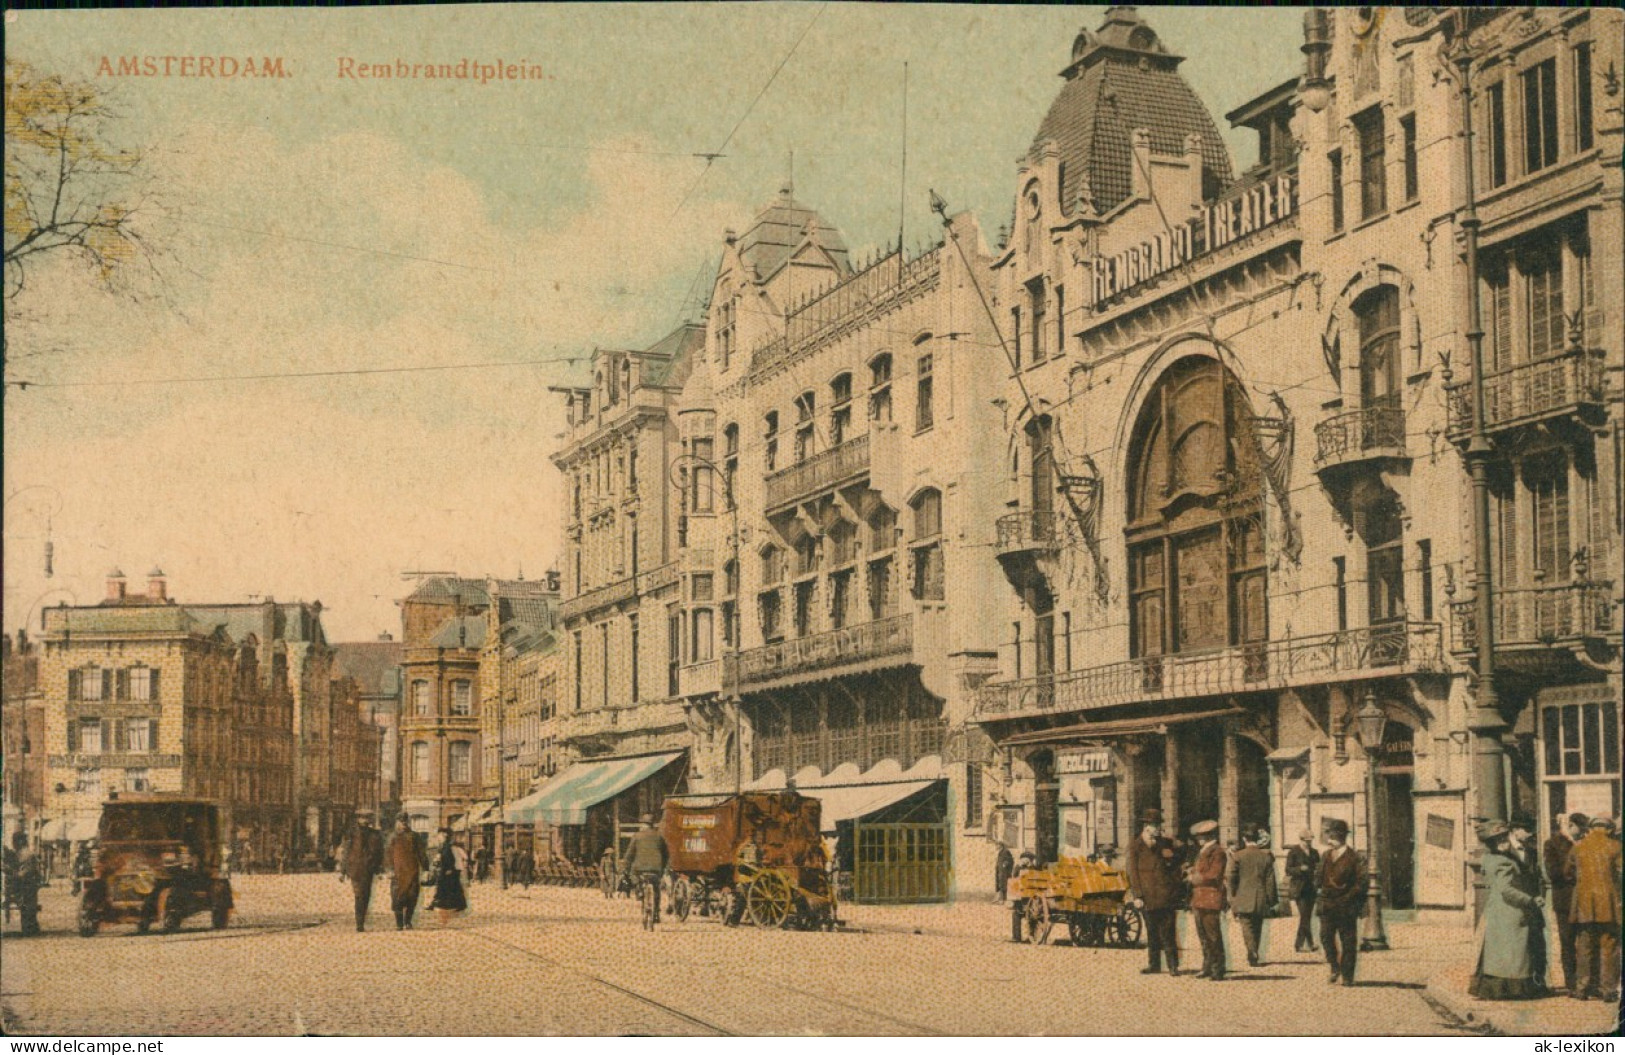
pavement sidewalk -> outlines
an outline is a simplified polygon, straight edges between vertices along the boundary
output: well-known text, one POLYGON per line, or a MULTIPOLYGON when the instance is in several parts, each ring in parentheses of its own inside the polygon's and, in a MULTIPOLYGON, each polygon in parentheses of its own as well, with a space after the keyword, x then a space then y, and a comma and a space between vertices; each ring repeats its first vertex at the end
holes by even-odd
POLYGON ((1464 965, 1452 965, 1429 978, 1427 995, 1467 1025, 1507 1035, 1532 1036, 1586 1036, 1614 1034, 1620 1025, 1620 1007, 1597 1001, 1577 1001, 1565 995, 1522 1001, 1484 1001, 1471 996, 1468 991, 1473 968, 1470 962, 1464 965))

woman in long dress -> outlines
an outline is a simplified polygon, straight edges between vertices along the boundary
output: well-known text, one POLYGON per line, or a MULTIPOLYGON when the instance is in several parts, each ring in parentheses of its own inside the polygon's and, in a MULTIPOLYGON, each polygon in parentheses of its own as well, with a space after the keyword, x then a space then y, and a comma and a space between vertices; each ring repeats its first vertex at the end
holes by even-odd
POLYGON ((466 852, 453 842, 450 829, 442 830, 442 842, 439 848, 435 870, 436 879, 435 894, 430 906, 438 911, 441 926, 446 926, 454 914, 466 911, 468 906, 464 883, 468 860, 466 852))
POLYGON ((1531 927, 1546 905, 1537 888, 1532 890, 1528 872, 1522 867, 1509 843, 1510 831, 1506 822, 1492 821, 1480 828, 1479 837, 1484 844, 1483 869, 1487 891, 1481 930, 1481 953, 1468 991, 1475 997, 1488 1000, 1526 999, 1543 995, 1544 989, 1535 975, 1529 952, 1531 927))

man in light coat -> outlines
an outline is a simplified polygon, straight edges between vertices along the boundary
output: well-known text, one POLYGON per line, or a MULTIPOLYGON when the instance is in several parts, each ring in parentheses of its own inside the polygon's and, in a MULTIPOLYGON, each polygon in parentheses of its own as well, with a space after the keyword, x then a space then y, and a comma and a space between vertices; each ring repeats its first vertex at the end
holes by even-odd
POLYGON ((1621 846, 1611 835, 1612 824, 1608 819, 1599 817, 1591 819, 1587 834, 1570 853, 1565 872, 1574 883, 1570 914, 1576 933, 1578 974, 1572 996, 1577 999, 1600 999, 1612 1003, 1618 1003, 1620 979, 1619 935, 1621 924, 1621 846))
POLYGON ((1260 846, 1255 829, 1250 829, 1243 834, 1243 848, 1232 857, 1229 881, 1231 910, 1241 927, 1249 965, 1256 967, 1262 964, 1260 949, 1264 920, 1274 915, 1278 900, 1278 892, 1274 859, 1270 851, 1260 846))

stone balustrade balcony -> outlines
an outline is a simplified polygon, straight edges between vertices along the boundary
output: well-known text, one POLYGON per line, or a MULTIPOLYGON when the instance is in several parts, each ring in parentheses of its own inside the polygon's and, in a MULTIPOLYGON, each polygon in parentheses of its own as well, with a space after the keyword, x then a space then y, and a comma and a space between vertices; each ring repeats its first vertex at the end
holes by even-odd
POLYGON ((867 476, 870 468, 870 444, 868 435, 856 437, 772 474, 766 478, 766 504, 768 511, 775 511, 867 476))

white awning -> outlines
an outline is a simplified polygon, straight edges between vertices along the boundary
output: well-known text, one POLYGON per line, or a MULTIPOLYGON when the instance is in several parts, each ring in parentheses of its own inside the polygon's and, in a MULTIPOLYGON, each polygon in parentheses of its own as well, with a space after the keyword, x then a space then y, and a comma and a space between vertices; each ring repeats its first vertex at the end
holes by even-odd
MULTIPOLYGON (((859 775, 855 766, 843 766, 824 777, 822 782, 805 771, 798 773, 794 790, 821 801, 820 821, 823 832, 834 833, 837 823, 866 817, 931 787, 941 781, 941 760, 935 756, 927 756, 905 772, 894 760, 884 762, 859 775)), ((749 786, 750 790, 767 791, 784 790, 787 786, 782 770, 773 770, 749 786)))
POLYGON ((99 820, 90 818, 58 818, 49 821, 41 828, 40 839, 48 842, 63 841, 78 842, 94 839, 98 836, 99 820))
POLYGON ((663 754, 575 763, 531 794, 507 806, 505 815, 508 822, 559 825, 579 825, 587 823, 587 809, 615 796, 654 775, 681 757, 681 751, 663 754))

